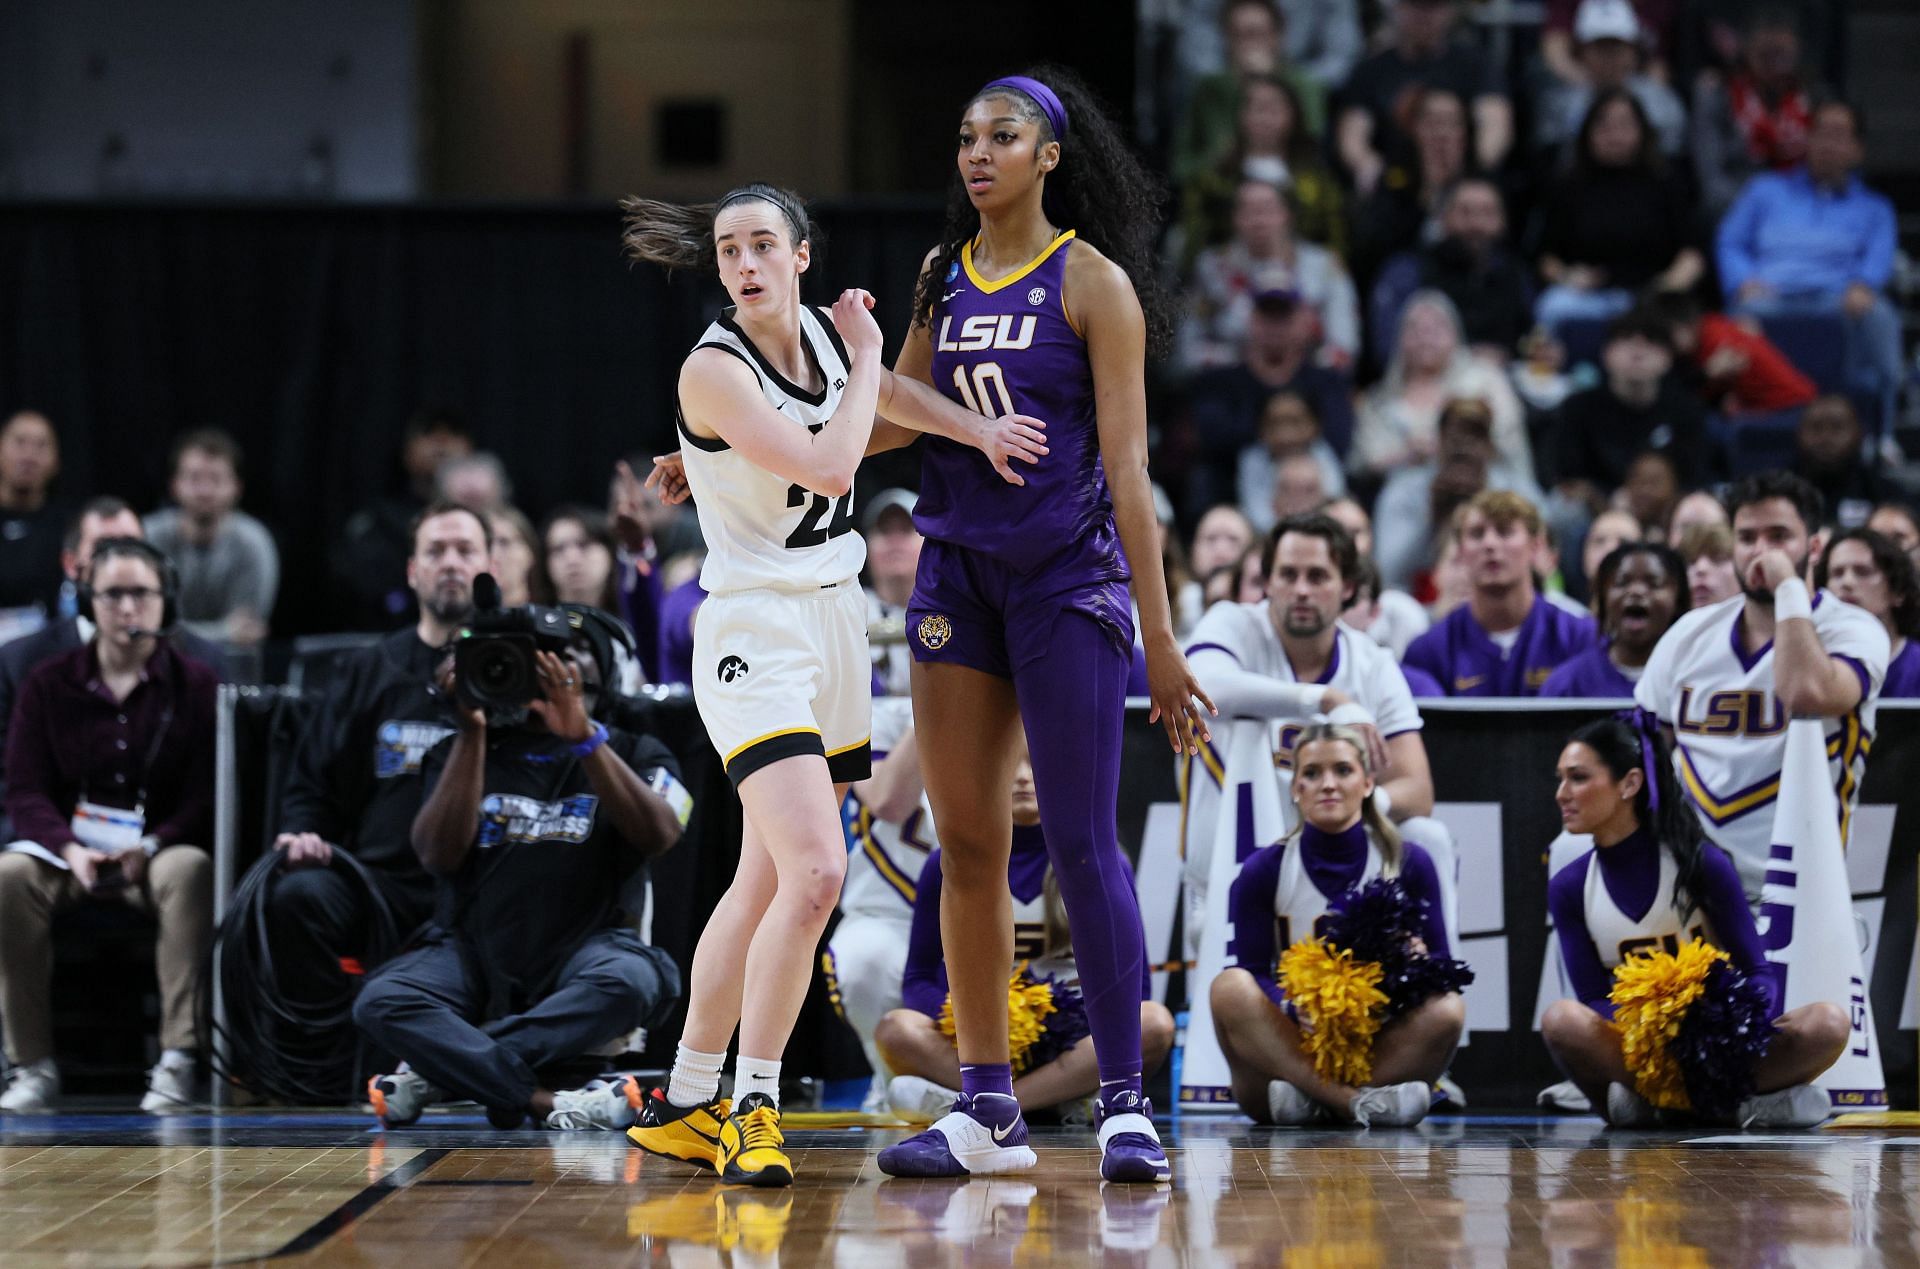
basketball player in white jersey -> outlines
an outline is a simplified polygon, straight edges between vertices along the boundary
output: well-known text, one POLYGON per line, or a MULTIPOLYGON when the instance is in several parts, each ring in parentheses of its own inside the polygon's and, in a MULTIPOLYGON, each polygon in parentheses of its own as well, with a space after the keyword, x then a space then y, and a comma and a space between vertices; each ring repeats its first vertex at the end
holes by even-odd
MULTIPOLYGON (((1224 715, 1273 719, 1272 740, 1284 798, 1291 779, 1290 753, 1297 735, 1317 714, 1352 727, 1368 741, 1370 765, 1381 772, 1376 795, 1403 836, 1423 846, 1438 868, 1448 935, 1458 942, 1453 841, 1445 825, 1431 817, 1435 791, 1421 733, 1423 721, 1393 655, 1371 639, 1340 624, 1337 617, 1351 599, 1360 559, 1346 527, 1322 512, 1281 519, 1268 538, 1266 567, 1268 599, 1258 604, 1217 603, 1201 618, 1186 648, 1190 666, 1224 715)), ((1203 927, 1215 821, 1220 802, 1225 757, 1210 743, 1195 757, 1183 758, 1185 893, 1189 954, 1196 957, 1203 927)))
POLYGON ((693 675, 696 705, 742 801, 745 824, 737 876, 709 920, 696 949, 687 1021, 668 1087, 647 1098, 631 1138, 645 1149, 714 1170, 731 1182, 775 1186, 792 1183, 779 1124, 779 1062, 810 982, 813 958, 793 951, 816 946, 840 892, 847 859, 839 809, 849 783, 868 776, 871 666, 866 637, 867 605, 857 581, 866 550, 851 517, 854 469, 871 447, 903 443, 907 427, 933 431, 985 449, 1005 476, 1007 454, 1044 452, 1034 419, 985 421, 926 387, 897 379, 880 365, 882 339, 866 291, 846 290, 828 315, 801 304, 799 283, 812 251, 806 210, 796 195, 753 184, 731 192, 710 208, 628 199, 625 243, 630 256, 670 267, 717 268, 733 304, 707 330, 681 369, 678 392, 684 471, 708 549, 700 581, 709 594, 696 617, 693 675), (736 1024, 741 1028, 733 1103, 718 1096, 721 1065, 736 1024), (896 424, 876 440, 877 411, 896 424))
POLYGON ((1812 596, 1805 581, 1808 559, 1820 549, 1823 500, 1819 492, 1797 475, 1775 472, 1744 477, 1730 488, 1725 499, 1734 530, 1734 560, 1743 594, 1683 615, 1657 643, 1635 692, 1636 702, 1673 732, 1675 770, 1710 839, 1731 853, 1750 903, 1758 902, 1771 842, 1788 721, 1798 716, 1824 719, 1832 772, 1841 809, 1844 845, 1874 731, 1875 708, 1890 656, 1889 637, 1876 618, 1824 591, 1812 596))

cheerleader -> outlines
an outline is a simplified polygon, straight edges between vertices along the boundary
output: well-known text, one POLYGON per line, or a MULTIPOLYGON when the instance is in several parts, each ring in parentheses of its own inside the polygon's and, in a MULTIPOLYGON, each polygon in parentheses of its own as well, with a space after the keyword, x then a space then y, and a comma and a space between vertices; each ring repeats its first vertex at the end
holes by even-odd
POLYGON ((1343 726, 1316 724, 1303 731, 1294 750, 1291 795, 1300 813, 1296 833, 1249 856, 1230 892, 1231 965, 1216 978, 1209 992, 1214 1023, 1240 1107, 1258 1122, 1292 1126, 1323 1120, 1371 1126, 1409 1126, 1423 1119, 1431 1104, 1431 1084, 1446 1071, 1466 1022, 1463 999, 1452 990, 1432 997, 1385 1024, 1372 1039, 1370 1079, 1361 1087, 1327 1078, 1316 1069, 1305 1031, 1277 978, 1282 953, 1295 941, 1313 938, 1335 899, 1380 878, 1397 878, 1408 897, 1425 905, 1417 937, 1430 957, 1450 955, 1441 912, 1441 892, 1435 865, 1422 847, 1404 841, 1373 800, 1375 781, 1367 745, 1360 734, 1343 726))
MULTIPOLYGON (((1556 800, 1567 832, 1591 835, 1595 847, 1553 875, 1547 899, 1573 998, 1556 1001, 1544 1015, 1543 1038, 1557 1063, 1614 1126, 1647 1126, 1655 1121, 1654 1106, 1635 1090, 1610 998, 1615 969, 1627 958, 1660 950, 1672 954, 1696 937, 1724 950, 1740 973, 1771 985, 1772 980, 1738 872, 1726 851, 1707 842, 1676 778, 1664 740, 1651 725, 1643 730, 1609 717, 1575 730, 1559 758, 1556 800)), ((1849 1033, 1848 1018, 1836 1005, 1816 1002, 1774 1019, 1772 1036, 1751 1072, 1754 1095, 1741 1100, 1736 1117, 1740 1126, 1807 1127, 1825 1120, 1829 1098, 1810 1082, 1839 1058, 1849 1033)))

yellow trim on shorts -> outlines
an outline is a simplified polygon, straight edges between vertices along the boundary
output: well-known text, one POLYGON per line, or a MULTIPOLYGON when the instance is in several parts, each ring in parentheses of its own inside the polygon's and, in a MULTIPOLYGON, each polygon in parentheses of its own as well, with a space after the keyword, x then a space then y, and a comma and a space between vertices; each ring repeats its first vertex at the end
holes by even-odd
POLYGON ((723 767, 729 765, 744 752, 758 745, 783 736, 797 734, 812 734, 818 736, 822 733, 815 727, 795 727, 777 730, 760 736, 737 747, 723 757, 723 767))
POLYGON ((830 758, 845 753, 853 751, 870 744, 871 737, 868 737, 848 745, 826 751, 826 756, 830 758))

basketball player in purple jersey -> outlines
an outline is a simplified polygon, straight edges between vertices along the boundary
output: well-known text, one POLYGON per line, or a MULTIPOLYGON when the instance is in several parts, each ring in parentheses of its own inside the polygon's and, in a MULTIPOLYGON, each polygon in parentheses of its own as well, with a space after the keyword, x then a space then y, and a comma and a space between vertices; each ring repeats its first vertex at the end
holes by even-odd
POLYGON ((1136 896, 1115 824, 1125 690, 1133 637, 1128 575, 1142 616, 1154 721, 1163 721, 1175 749, 1192 753, 1207 736, 1202 695, 1173 635, 1146 468, 1145 363, 1148 346, 1163 346, 1170 322, 1153 272, 1154 183, 1077 79, 1061 71, 990 82, 967 106, 958 131, 957 180, 941 245, 929 254, 916 290, 913 325, 895 369, 991 416, 1020 412, 1046 420, 1049 456, 1014 490, 962 449, 929 436, 915 521, 926 540, 906 621, 914 658, 913 697, 926 786, 944 847, 942 925, 963 1077, 955 1109, 927 1131, 880 1153, 881 1170, 895 1176, 952 1176, 1030 1168, 1035 1160, 1010 1082, 1006 972, 1014 947, 1007 872, 1012 830, 1007 799, 1024 722, 1046 842, 1068 911, 1101 1081, 1097 1116, 1104 1179, 1151 1182, 1171 1176, 1141 1085, 1140 991, 1144 949, 1136 896))

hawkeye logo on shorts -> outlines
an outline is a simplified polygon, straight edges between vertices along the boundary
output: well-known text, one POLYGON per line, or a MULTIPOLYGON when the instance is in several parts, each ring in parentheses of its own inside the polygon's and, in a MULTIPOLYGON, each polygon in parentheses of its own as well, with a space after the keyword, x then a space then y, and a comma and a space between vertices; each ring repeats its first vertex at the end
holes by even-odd
POLYGON ((424 755, 452 732, 450 728, 434 723, 408 720, 386 720, 377 728, 374 755, 375 778, 382 779, 417 774, 424 755))
POLYGON ((747 675, 750 667, 741 657, 730 655, 721 660, 717 668, 717 677, 721 683, 731 683, 747 675))
POLYGON ((922 645, 930 651, 937 651, 950 641, 953 631, 950 620, 945 615, 931 614, 922 618, 917 627, 917 635, 922 645))
POLYGON ((593 794, 579 794, 553 803, 517 795, 488 795, 481 803, 476 844, 483 849, 507 843, 559 842, 577 844, 585 841, 592 831, 598 799, 593 794))

